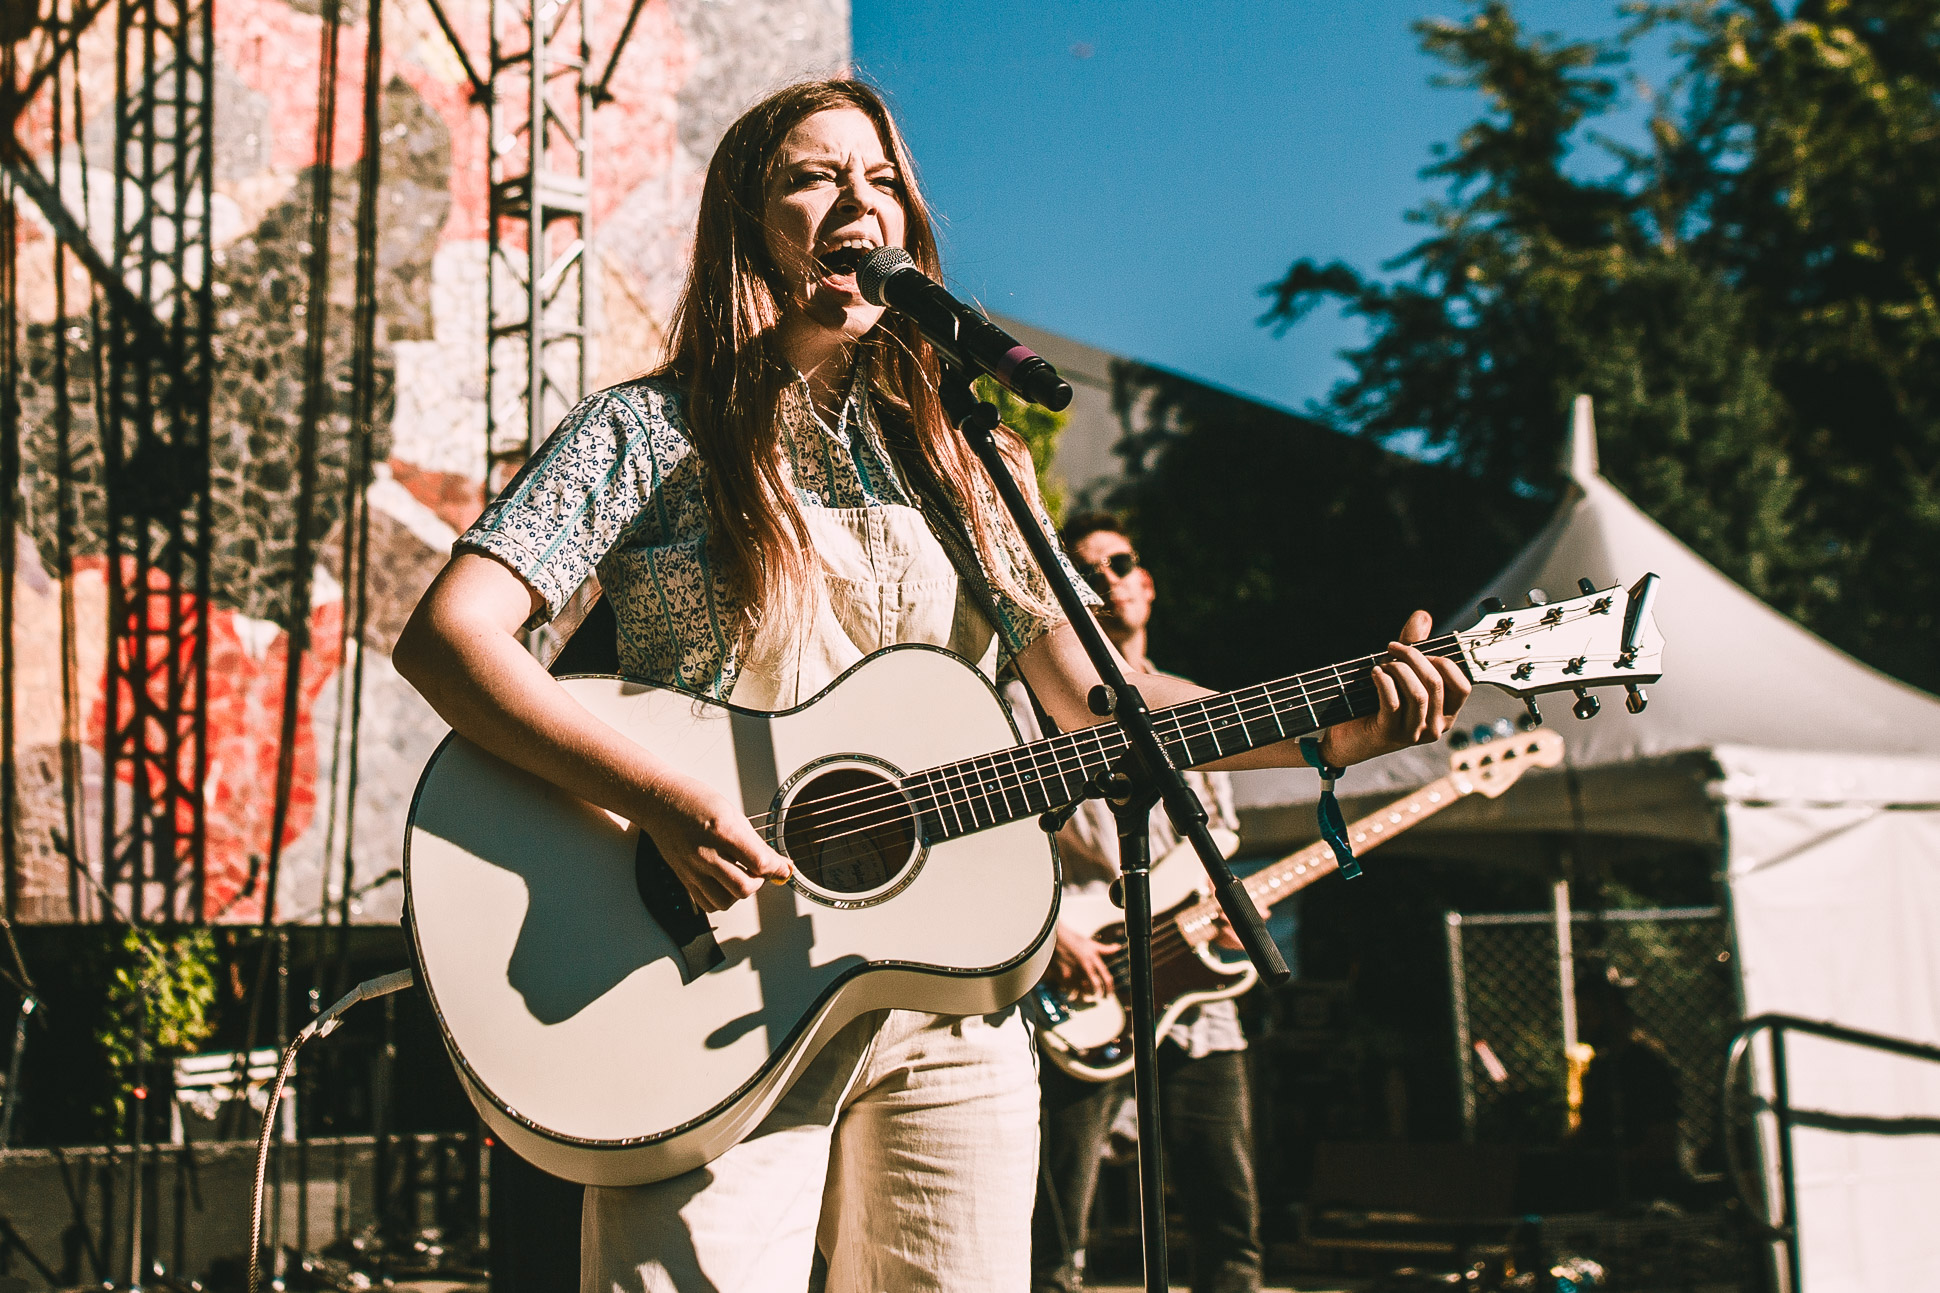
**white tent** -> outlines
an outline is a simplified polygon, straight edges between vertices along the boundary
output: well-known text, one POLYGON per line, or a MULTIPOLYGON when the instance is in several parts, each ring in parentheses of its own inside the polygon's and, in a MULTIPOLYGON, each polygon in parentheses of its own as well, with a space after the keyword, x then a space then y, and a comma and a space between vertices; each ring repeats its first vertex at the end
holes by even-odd
MULTIPOLYGON (((1518 607, 1531 587, 1573 597, 1579 577, 1628 585, 1649 570, 1662 576, 1654 614, 1666 640, 1663 675, 1642 715, 1626 713, 1622 691, 1609 691, 1597 718, 1576 721, 1567 692, 1544 698, 1544 718, 1569 740, 1579 802, 1573 805, 1566 775, 1533 773, 1500 800, 1469 799, 1419 829, 1452 845, 1514 847, 1514 837, 1579 828, 1593 834, 1715 844, 1723 854, 1746 1015, 1780 1012, 1940 1045, 1940 700, 1860 664, 1757 600, 1663 530, 1599 476, 1589 398, 1578 397, 1567 463, 1571 483, 1552 521, 1475 600, 1494 595, 1518 607)), ((1813 1293, 1915 1286, 1934 1279, 1927 1228, 1940 1213, 1940 1137, 1860 1135, 1800 1129, 1796 1139, 1805 1289, 1813 1293)), ((1792 1103, 1799 1108, 1875 1116, 1940 1115, 1940 1068, 1798 1036, 1788 1042, 1792 1103)), ((1312 774, 1245 774, 1236 789, 1245 819, 1266 834, 1312 832, 1312 774)), ((1445 752, 1424 747, 1354 768, 1340 786, 1349 814, 1446 773, 1445 752)), ((1464 712, 1465 724, 1523 713, 1519 700, 1482 688, 1464 712)))

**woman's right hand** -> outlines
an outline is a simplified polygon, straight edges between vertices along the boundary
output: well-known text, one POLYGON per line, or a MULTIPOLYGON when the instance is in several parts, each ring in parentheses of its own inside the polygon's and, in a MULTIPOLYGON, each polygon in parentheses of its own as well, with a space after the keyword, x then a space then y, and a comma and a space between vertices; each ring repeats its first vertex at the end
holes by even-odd
POLYGON ((641 824, 702 911, 721 911, 757 892, 763 880, 784 883, 793 875, 789 861, 765 843, 734 800, 702 781, 671 775, 653 788, 654 810, 641 824))

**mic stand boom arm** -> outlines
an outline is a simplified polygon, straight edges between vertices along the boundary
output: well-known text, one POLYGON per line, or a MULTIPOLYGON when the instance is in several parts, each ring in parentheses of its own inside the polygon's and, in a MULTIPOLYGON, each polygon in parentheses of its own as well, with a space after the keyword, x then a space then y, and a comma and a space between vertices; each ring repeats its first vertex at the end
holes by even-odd
POLYGON ((1158 738, 1142 696, 1125 678, 1101 632, 1059 559, 1052 542, 1010 471, 994 435, 1000 419, 995 405, 976 399, 966 372, 946 363, 940 390, 946 413, 976 453, 1103 682, 1088 699, 1094 714, 1113 717, 1126 736, 1130 756, 1112 773, 1109 797, 1118 827, 1130 982, 1136 1102, 1138 1107, 1141 1214, 1147 1287, 1160 1293, 1168 1289, 1152 973, 1149 818, 1151 806, 1162 802, 1175 830, 1194 847, 1211 880, 1213 893, 1249 957, 1270 985, 1282 984, 1292 977, 1257 908, 1209 834, 1205 810, 1158 738))

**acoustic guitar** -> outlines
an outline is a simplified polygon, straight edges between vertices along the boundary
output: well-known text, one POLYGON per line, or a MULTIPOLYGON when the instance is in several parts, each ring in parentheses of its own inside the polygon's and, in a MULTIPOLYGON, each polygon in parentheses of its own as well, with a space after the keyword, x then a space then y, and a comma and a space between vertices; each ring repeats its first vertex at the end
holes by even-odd
MULTIPOLYGON (((763 713, 609 676, 561 680, 578 701, 656 756, 735 796, 771 844, 793 861, 794 877, 720 913, 702 914, 643 831, 453 734, 433 754, 416 790, 405 845, 406 916, 417 970, 467 1094, 494 1135, 542 1169, 579 1182, 620 1185, 660 1180, 705 1164, 750 1132, 826 1039, 863 1012, 892 1007, 959 1015, 995 1012, 1019 1000, 1037 983, 1048 960, 1059 887, 1055 854, 1036 817, 1075 798, 1126 754, 1122 732, 1107 724, 1020 746, 1005 703, 974 667, 937 648, 905 645, 868 656, 810 701, 784 712, 763 713)), ((1490 612, 1475 626, 1418 645, 1459 664, 1471 679, 1523 694, 1656 679, 1663 645, 1649 610, 1655 575, 1631 589, 1613 588, 1550 605, 1490 612)), ((1372 656, 1156 711, 1157 734, 1184 767, 1317 731, 1375 709, 1372 656)))

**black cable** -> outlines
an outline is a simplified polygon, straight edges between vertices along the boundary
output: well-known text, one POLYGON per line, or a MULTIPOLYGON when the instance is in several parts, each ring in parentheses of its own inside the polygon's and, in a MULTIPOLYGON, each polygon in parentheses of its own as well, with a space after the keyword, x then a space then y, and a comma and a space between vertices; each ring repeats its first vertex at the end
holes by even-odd
MULTIPOLYGON (((82 784, 77 611, 73 575, 75 512, 73 504, 73 415, 68 364, 67 249, 58 239, 53 250, 55 313, 52 359, 54 383, 56 575, 60 590, 61 654, 61 714, 60 763, 63 821, 66 838, 70 919, 81 919, 79 878, 74 868, 86 865, 82 852, 82 784)), ((55 189, 61 192, 63 177, 63 79, 56 64, 51 99, 52 178, 55 189)), ((75 122, 76 146, 80 148, 79 77, 75 78, 76 109, 75 122)))
POLYGON ((311 531, 314 519, 319 425, 330 396, 325 377, 328 306, 329 239, 334 154, 338 51, 342 0, 324 0, 314 164, 308 228, 309 251, 303 389, 299 426, 299 478, 292 557, 285 670, 277 764, 261 923, 267 928, 273 924, 284 835, 290 808, 303 659, 308 649, 312 552, 311 531))
MULTIPOLYGON (((5 331, 0 337, 0 922, 6 922, 8 943, 12 943, 10 923, 17 914, 20 884, 17 799, 14 614, 20 467, 19 352, 17 203, 11 191, 0 204, 0 325, 5 331)), ((8 42, 0 54, 0 80, 10 92, 16 81, 16 43, 8 42)))
POLYGON ((354 608, 349 637, 356 644, 351 671, 348 765, 344 793, 345 815, 342 878, 338 917, 338 989, 348 982, 350 958, 349 921, 355 874, 356 803, 359 778, 364 665, 364 640, 368 625, 369 476, 375 435, 377 290, 376 279, 378 245, 377 193, 381 177, 382 126, 379 87, 382 58, 381 0, 370 0, 364 77, 364 138, 359 170, 359 204, 357 212, 353 368, 353 436, 346 489, 344 558, 346 609, 354 608), (354 554, 350 546, 353 529, 357 538, 354 554))

